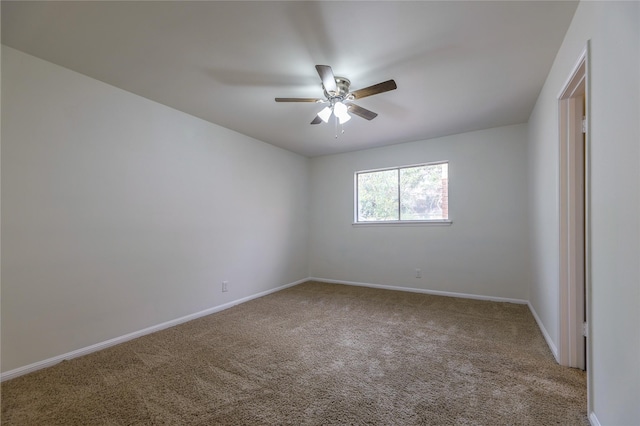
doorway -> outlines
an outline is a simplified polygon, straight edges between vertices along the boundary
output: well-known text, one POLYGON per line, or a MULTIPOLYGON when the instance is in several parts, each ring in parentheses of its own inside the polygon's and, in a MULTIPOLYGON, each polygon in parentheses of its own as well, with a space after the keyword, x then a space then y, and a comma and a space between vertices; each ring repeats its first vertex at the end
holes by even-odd
POLYGON ((587 370, 590 350, 588 335, 589 327, 589 231, 589 145, 588 49, 588 44, 558 98, 559 112, 559 158, 560 258, 559 337, 558 360, 561 365, 587 370))

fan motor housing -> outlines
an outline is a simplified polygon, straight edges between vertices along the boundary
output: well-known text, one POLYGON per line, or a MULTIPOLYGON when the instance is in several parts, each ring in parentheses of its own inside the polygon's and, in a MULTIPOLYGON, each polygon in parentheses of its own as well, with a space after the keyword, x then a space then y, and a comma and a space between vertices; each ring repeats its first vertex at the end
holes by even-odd
POLYGON ((350 80, 346 78, 337 76, 336 75, 335 80, 337 89, 336 92, 329 92, 323 87, 325 96, 329 99, 337 98, 342 99, 346 97, 349 93, 350 84, 350 80))

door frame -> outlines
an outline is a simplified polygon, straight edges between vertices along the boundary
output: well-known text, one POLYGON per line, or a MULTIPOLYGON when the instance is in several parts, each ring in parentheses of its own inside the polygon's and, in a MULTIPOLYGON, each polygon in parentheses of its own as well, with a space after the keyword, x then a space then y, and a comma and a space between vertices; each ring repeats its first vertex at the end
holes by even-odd
POLYGON ((591 279, 590 172, 590 87, 589 80, 590 58, 590 44, 588 41, 558 97, 559 125, 559 270, 559 331, 558 362, 562 365, 584 369, 591 372, 591 330, 590 311, 591 279), (583 321, 586 321, 586 344, 583 337, 583 321), (583 115, 586 119, 584 134, 582 120, 583 115), (581 203, 585 207, 582 214, 581 203))

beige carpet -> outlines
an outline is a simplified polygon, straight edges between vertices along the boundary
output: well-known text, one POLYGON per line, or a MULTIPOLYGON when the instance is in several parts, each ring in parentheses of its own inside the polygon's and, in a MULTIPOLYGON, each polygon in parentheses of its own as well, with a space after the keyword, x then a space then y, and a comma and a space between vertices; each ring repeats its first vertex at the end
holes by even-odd
POLYGON ((557 366, 527 306, 309 282, 155 334, 2 383, 2 425, 325 425, 329 424, 422 425, 586 425, 586 375, 581 371, 557 366))

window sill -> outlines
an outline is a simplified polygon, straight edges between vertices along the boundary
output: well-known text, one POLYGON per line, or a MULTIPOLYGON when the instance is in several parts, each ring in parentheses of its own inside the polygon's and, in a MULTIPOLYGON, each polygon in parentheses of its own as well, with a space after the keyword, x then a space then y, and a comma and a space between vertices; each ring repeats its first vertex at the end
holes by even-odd
POLYGON ((453 222, 450 220, 432 220, 428 221, 389 221, 367 222, 356 222, 352 223, 352 226, 357 227, 364 227, 371 226, 375 227, 384 226, 451 226, 453 222))

